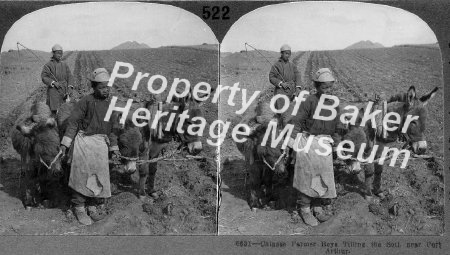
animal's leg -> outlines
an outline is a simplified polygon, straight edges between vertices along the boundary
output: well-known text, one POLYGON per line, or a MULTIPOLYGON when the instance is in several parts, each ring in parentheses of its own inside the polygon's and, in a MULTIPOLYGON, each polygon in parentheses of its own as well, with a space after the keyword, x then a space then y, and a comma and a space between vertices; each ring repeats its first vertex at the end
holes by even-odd
POLYGON ((50 207, 50 202, 52 199, 52 191, 55 191, 53 185, 54 184, 50 181, 41 180, 40 182, 39 180, 40 194, 40 200, 44 206, 45 207, 50 207))
POLYGON ((369 164, 365 166, 364 174, 365 176, 364 189, 364 193, 365 197, 369 197, 373 195, 372 190, 373 190, 374 172, 374 164, 369 164))
POLYGON ((146 198, 148 194, 150 194, 154 193, 154 184, 157 165, 156 161, 155 163, 149 163, 148 166, 141 166, 139 169, 139 177, 140 175, 139 182, 139 188, 138 195, 141 200, 146 198), (146 185, 148 179, 148 189, 146 189, 146 185))
POLYGON ((285 208, 287 209, 287 211, 291 212, 295 209, 297 197, 297 190, 293 188, 294 165, 290 164, 289 163, 286 167, 287 171, 287 177, 283 178, 283 179, 280 183, 278 188, 277 207, 278 209, 285 208))
POLYGON ((26 188, 24 192, 23 202, 25 207, 30 207, 34 205, 33 196, 33 192, 31 188, 26 188))
POLYGON ((141 196, 146 196, 145 186, 147 179, 149 170, 148 165, 143 165, 139 166, 139 174, 138 195, 141 196))
POLYGON ((265 194, 264 200, 264 204, 268 201, 274 200, 276 195, 276 190, 278 187, 278 183, 274 183, 275 181, 274 175, 273 171, 270 170, 266 168, 264 172, 264 176, 262 176, 263 183, 265 187, 265 191, 264 196, 265 194))
POLYGON ((381 187, 381 177, 383 170, 383 166, 378 164, 375 164, 374 177, 373 186, 373 190, 374 194, 378 195, 379 197, 383 192, 383 191, 381 187))
POLYGON ((262 197, 261 187, 262 181, 262 172, 263 166, 255 162, 253 165, 249 166, 249 175, 248 188, 247 186, 248 192, 248 202, 250 207, 253 208, 257 208, 262 206, 262 204, 260 200, 262 197))
POLYGON ((157 163, 155 162, 156 163, 151 163, 149 164, 148 173, 148 187, 147 185, 150 194, 154 192, 155 192, 155 179, 157 168, 157 163))
POLYGON ((63 169, 63 173, 62 177, 58 180, 58 184, 60 189, 59 191, 61 194, 58 199, 58 205, 62 206, 65 208, 69 206, 70 205, 69 201, 70 201, 71 190, 68 185, 70 174, 70 164, 64 164, 62 165, 63 169))
MULTIPOLYGON (((140 178, 139 181, 139 195, 141 196, 145 196, 147 195, 146 188, 147 178, 148 180, 148 190, 150 194, 154 192, 154 187, 155 177, 157 169, 157 162, 153 162, 155 163, 150 163, 149 162, 148 167, 142 165, 139 169, 140 178)), ((154 142, 153 141, 149 147, 148 158, 150 159, 157 158, 164 146, 164 144, 154 142)))
POLYGON ((68 194, 67 193, 64 186, 63 177, 58 177, 60 178, 53 178, 48 180, 44 180, 40 182, 41 192, 41 196, 43 204, 45 207, 52 208, 61 206, 65 206, 68 194))
POLYGON ((287 168, 288 174, 288 178, 287 176, 285 185, 288 186, 292 187, 293 183, 294 173, 295 169, 294 164, 288 164, 287 168))
POLYGON ((26 171, 24 180, 22 185, 21 190, 23 190, 23 203, 25 207, 30 207, 35 205, 35 196, 37 192, 36 187, 35 177, 31 170, 27 170, 29 171, 26 171))
POLYGON ((65 188, 63 182, 64 184, 63 178, 65 177, 61 177, 53 181, 50 197, 51 201, 50 205, 52 208, 57 207, 61 207, 65 209, 67 205, 68 199, 68 195, 66 191, 66 186, 65 188))

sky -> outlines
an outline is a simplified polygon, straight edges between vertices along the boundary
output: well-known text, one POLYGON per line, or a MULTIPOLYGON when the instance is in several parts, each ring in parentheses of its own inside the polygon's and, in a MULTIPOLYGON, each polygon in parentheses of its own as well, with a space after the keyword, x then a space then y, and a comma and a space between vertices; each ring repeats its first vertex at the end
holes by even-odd
POLYGON ((211 29, 197 16, 180 8, 168 5, 145 3, 111 3, 103 2, 101 3, 85 3, 53 6, 36 11, 26 15, 17 21, 6 34, 1 50, 2 52, 11 49, 17 49, 16 43, 19 42, 29 48, 38 50, 51 51, 51 47, 56 43, 60 44, 64 50, 102 50, 109 49, 127 41, 136 41, 140 43, 145 43, 151 47, 156 47, 172 45, 196 45, 204 43, 218 43, 216 38, 211 29))
POLYGON ((281 45, 286 43, 292 47, 292 51, 319 50, 329 50, 342 49, 361 40, 367 40, 380 43, 387 47, 402 44, 424 44, 437 42, 436 36, 426 23, 416 15, 398 8, 374 4, 351 2, 298 2, 273 5, 260 8, 242 17, 230 28, 221 45, 221 52, 236 52, 245 49, 246 42, 258 49, 279 51, 281 45))

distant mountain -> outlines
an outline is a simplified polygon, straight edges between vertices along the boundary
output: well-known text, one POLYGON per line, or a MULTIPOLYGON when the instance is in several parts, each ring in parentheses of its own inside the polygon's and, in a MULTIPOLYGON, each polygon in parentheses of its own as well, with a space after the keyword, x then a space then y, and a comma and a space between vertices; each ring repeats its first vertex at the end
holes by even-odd
POLYGON ((141 49, 150 48, 149 46, 143 43, 139 43, 135 41, 128 41, 112 48, 111 50, 115 50, 132 49, 141 49))
POLYGON ((352 49, 358 49, 375 48, 384 48, 383 44, 371 42, 370 40, 365 40, 367 41, 361 41, 353 44, 345 48, 345 50, 352 49))
POLYGON ((405 44, 392 46, 395 47, 415 47, 432 48, 438 48, 439 50, 439 45, 437 41, 436 43, 424 44, 405 44))
POLYGON ((181 45, 163 46, 159 47, 162 48, 190 48, 206 50, 213 50, 217 51, 218 49, 218 44, 210 44, 204 43, 200 45, 181 45))
POLYGON ((210 44, 204 43, 200 45, 196 45, 186 46, 188 47, 200 49, 215 50, 217 51, 219 48, 218 44, 210 44))

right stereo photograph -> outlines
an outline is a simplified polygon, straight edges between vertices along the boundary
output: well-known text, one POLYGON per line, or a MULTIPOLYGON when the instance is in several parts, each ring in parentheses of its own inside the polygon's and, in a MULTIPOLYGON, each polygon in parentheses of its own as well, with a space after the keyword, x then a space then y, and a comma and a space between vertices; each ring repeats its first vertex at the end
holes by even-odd
POLYGON ((404 10, 383 5, 351 2, 303 2, 277 4, 259 8, 243 16, 229 29, 220 46, 220 97, 217 116, 224 122, 223 139, 220 145, 220 192, 218 220, 219 235, 435 235, 442 235, 444 231, 444 128, 443 75, 441 53, 435 34, 421 18, 404 10))

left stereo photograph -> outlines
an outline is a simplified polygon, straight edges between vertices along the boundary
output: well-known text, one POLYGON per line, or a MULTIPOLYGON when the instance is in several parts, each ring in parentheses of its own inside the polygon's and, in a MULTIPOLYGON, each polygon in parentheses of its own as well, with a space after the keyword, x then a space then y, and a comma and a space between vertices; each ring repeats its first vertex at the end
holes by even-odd
POLYGON ((92 3, 62 4, 40 9, 17 18, 4 37, 1 49, 0 102, 0 202, 0 235, 217 235, 217 147, 201 134, 218 118, 217 101, 206 100, 215 92, 218 85, 219 44, 210 27, 197 16, 180 8, 168 5, 147 3, 115 3, 92 3))

